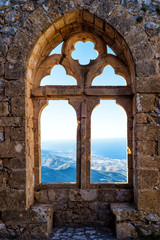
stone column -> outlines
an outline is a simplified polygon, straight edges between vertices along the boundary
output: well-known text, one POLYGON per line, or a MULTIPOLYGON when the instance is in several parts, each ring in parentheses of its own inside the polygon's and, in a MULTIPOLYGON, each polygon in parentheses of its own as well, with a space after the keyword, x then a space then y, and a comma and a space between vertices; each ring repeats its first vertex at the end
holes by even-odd
POLYGON ((90 160, 91 138, 91 122, 90 120, 92 111, 95 106, 99 103, 99 99, 97 98, 91 98, 93 99, 87 98, 89 99, 81 98, 77 99, 70 99, 69 102, 74 108, 76 110, 77 116, 77 124, 78 122, 77 131, 77 181, 79 188, 84 189, 88 188, 90 183, 90 169, 91 165, 90 160))

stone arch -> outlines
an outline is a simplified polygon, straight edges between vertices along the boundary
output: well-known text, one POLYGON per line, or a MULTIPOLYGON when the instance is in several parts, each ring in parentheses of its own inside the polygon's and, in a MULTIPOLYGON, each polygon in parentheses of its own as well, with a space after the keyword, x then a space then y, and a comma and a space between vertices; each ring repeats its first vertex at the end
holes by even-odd
MULTIPOLYGON (((109 47, 111 47, 115 52, 120 61, 126 66, 128 65, 129 73, 131 80, 131 85, 134 81, 135 75, 134 70, 134 66, 131 53, 126 43, 118 32, 106 22, 100 19, 94 15, 85 10, 84 11, 80 10, 75 10, 75 11, 67 13, 62 17, 58 19, 52 24, 48 28, 44 33, 38 40, 36 44, 31 53, 27 66, 28 66, 27 71, 27 77, 31 82, 33 86, 38 83, 32 83, 33 79, 35 79, 34 74, 36 74, 37 68, 42 64, 44 59, 51 51, 54 48, 60 43, 68 38, 68 46, 70 42, 69 39, 72 39, 72 43, 74 42, 73 33, 77 35, 79 33, 82 40, 82 32, 90 32, 94 33, 98 37, 103 39, 109 47)), ((55 59, 55 64, 59 63, 62 60, 59 54, 55 59)), ((51 66, 47 66, 47 62, 45 62, 46 67, 45 71, 49 73, 51 66)), ((114 57, 110 64, 115 66, 114 61, 114 57)), ((115 71, 119 72, 118 67, 115 71)), ((87 39, 90 39, 89 34, 87 39)), ((44 72, 44 68, 42 65, 43 70, 44 72)), ((93 35, 92 40, 93 42, 93 35)))
MULTIPOLYGON (((30 97, 33 92, 32 89, 39 86, 40 81, 44 75, 48 75, 55 64, 61 64, 66 67, 67 73, 73 76, 72 65, 68 69, 67 67, 68 61, 63 61, 64 56, 68 55, 69 59, 72 59, 69 55, 74 47, 75 42, 74 37, 79 35, 79 39, 85 41, 89 39, 95 42, 95 49, 101 40, 114 50, 116 57, 112 55, 102 56, 97 62, 99 61, 98 68, 94 69, 94 64, 91 73, 94 76, 102 72, 104 61, 106 64, 111 64, 114 68, 116 73, 123 75, 126 79, 129 87, 133 87, 135 78, 134 65, 131 53, 127 44, 120 34, 109 24, 86 10, 74 10, 57 19, 46 28, 43 29, 34 47, 33 47, 27 62, 26 85, 27 96, 26 101, 31 102, 30 97), (62 46, 62 54, 58 54, 47 57, 53 48, 65 40, 66 47, 62 46), (68 52, 65 52, 64 49, 68 49, 68 52)), ((26 111, 28 117, 26 121, 26 128, 27 136, 29 135, 33 137, 32 141, 37 146, 37 141, 40 131, 38 124, 39 120, 35 123, 36 127, 36 134, 29 125, 33 116, 31 115, 32 103, 31 104, 26 105, 26 111)), ((28 145, 29 152, 34 156, 34 165, 30 157, 27 159, 30 163, 29 165, 33 167, 36 175, 40 170, 36 162, 40 151, 35 150, 28 145)), ((29 187, 29 191, 33 194, 35 182, 33 180, 32 187, 29 187)), ((37 108, 39 112, 47 103, 42 101, 42 106, 37 108)), ((82 80, 78 78, 78 85, 81 87, 82 80)), ((107 46, 102 43, 99 49, 104 48, 107 46)), ((90 86, 92 82, 87 82, 86 87, 90 86)), ((28 191, 28 203, 30 200, 30 194, 28 191)), ((29 171, 28 181, 32 175, 29 171)), ((93 79, 89 74, 88 79, 93 79)), ((47 87, 45 87, 44 92, 47 92, 47 87)), ((36 179, 39 179, 40 175, 39 173, 36 179)), ((77 71, 77 76, 81 76, 80 75, 77 71)), ((74 61, 76 65, 79 62, 74 61)), ((31 204, 32 200, 28 205, 29 206, 31 204)))

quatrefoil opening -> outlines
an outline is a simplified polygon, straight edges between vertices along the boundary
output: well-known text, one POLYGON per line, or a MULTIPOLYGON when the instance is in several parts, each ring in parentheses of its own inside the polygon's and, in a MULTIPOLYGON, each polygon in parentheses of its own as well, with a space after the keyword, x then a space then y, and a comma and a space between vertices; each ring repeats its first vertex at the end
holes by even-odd
POLYGON ((93 43, 89 41, 85 42, 80 41, 76 43, 74 47, 75 49, 72 53, 71 55, 74 60, 78 60, 80 65, 85 65, 89 64, 91 60, 95 60, 98 56, 98 52, 94 49, 94 45, 93 43))

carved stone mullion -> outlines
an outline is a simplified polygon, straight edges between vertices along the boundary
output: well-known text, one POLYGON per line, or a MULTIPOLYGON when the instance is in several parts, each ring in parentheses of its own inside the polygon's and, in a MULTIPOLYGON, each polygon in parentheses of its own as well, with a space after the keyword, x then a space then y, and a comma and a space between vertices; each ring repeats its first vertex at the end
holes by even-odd
POLYGON ((73 98, 69 99, 69 104, 71 104, 74 108, 77 114, 77 120, 78 124, 77 129, 77 176, 77 183, 81 189, 85 189, 89 187, 90 181, 90 149, 91 129, 91 122, 90 120, 92 111, 97 104, 99 104, 99 99, 97 98, 88 99, 86 98, 82 98, 76 99, 73 98))

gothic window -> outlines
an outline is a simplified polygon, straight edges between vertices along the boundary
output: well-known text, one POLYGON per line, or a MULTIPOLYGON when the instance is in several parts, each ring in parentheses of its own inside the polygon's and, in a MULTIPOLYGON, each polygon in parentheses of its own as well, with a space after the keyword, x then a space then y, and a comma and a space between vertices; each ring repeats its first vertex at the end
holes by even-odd
MULTIPOLYGON (((39 67, 35 79, 36 85, 32 91, 32 97, 35 111, 34 114, 34 123, 38 130, 40 114, 47 104, 49 100, 64 100, 68 102, 76 112, 77 122, 76 157, 76 181, 71 185, 80 188, 102 188, 125 185, 127 186, 132 185, 132 173, 130 169, 132 165, 132 98, 131 79, 128 66, 122 61, 120 57, 115 55, 110 48, 106 47, 106 41, 99 37, 95 34, 87 32, 79 32, 81 33, 74 34, 64 40, 62 44, 62 51, 58 50, 58 54, 53 51, 50 55, 46 57, 39 67), (126 162, 127 176, 126 181, 114 182, 101 182, 97 183, 91 179, 91 116, 94 109, 100 102, 101 101, 114 100, 114 102, 122 107, 126 111, 127 131, 126 136, 127 154, 127 164, 126 162), (54 78, 52 83, 48 83, 44 78, 51 73, 52 74, 51 70, 58 66, 64 69, 67 75, 72 78, 73 83, 69 84, 70 80, 67 80, 65 85, 58 80, 54 84, 54 78), (121 79, 117 82, 108 84, 106 79, 106 84, 99 84, 99 79, 94 85, 94 80, 102 74, 109 65, 115 73, 119 75, 121 79), (89 44, 93 51, 93 55, 85 62, 75 56, 78 44, 89 44)), ((39 169, 41 164, 40 143, 40 131, 35 129, 35 139, 38 139, 35 145, 35 156, 37 169, 39 169)), ((40 172, 36 178, 36 182, 38 185, 41 181, 40 172)), ((69 183, 62 183, 63 187, 70 187, 69 183)), ((55 186, 61 187, 61 183, 55 186)))

